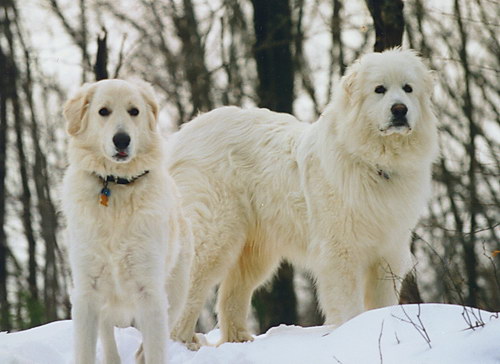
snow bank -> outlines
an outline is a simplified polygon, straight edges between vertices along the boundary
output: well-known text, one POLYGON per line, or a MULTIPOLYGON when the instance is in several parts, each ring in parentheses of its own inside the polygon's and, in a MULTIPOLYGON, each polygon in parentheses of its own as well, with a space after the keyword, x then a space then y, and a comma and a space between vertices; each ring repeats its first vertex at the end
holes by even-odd
MULTIPOLYGON (((253 342, 239 344, 227 343, 217 347, 203 347, 197 352, 191 352, 178 343, 169 343, 170 364, 251 364, 255 363, 270 364, 320 364, 324 363, 363 364, 368 363, 403 364, 469 364, 476 363, 487 364, 500 363, 500 320, 498 314, 453 305, 425 304, 389 307, 364 313, 335 329, 329 326, 305 328, 294 326, 282 326, 270 329, 266 334, 256 336, 253 342)), ((71 363, 72 351, 72 321, 59 321, 21 332, 0 334, 0 364, 48 364, 71 363)), ((115 330, 122 364, 134 364, 134 354, 141 340, 140 332, 132 328, 115 330)), ((219 331, 215 330, 206 335, 211 344, 217 341, 219 331)), ((98 357, 101 358, 101 349, 98 345, 98 357)))

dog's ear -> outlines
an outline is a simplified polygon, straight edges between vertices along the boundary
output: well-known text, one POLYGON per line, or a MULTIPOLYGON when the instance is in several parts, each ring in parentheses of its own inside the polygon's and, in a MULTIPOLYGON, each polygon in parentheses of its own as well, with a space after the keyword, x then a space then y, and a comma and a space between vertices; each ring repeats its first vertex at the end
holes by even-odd
POLYGON ((63 113, 64 116, 67 121, 67 133, 72 136, 76 135, 84 130, 86 126, 86 113, 95 88, 95 84, 87 83, 82 86, 72 98, 68 100, 64 106, 63 113))
POLYGON ((424 87, 426 94, 431 95, 433 94, 435 82, 436 82, 436 74, 434 71, 430 70, 424 69, 425 74, 424 79, 424 87))
POLYGON ((350 99, 354 92, 355 92, 357 79, 358 77, 358 69, 357 64, 353 64, 348 70, 346 74, 343 76, 341 81, 342 87, 344 91, 350 99))
POLYGON ((139 87, 139 89, 146 102, 149 108, 149 126, 152 131, 155 131, 157 127, 158 119, 159 108, 158 104, 156 100, 156 95, 154 90, 151 84, 147 82, 138 79, 134 79, 129 81, 139 87))

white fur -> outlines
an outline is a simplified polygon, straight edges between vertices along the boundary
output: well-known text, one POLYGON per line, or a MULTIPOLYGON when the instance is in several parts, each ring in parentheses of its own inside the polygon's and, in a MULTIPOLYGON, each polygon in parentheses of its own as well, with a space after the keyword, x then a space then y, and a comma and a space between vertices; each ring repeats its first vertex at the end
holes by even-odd
MULTIPOLYGON (((157 117, 158 109, 151 85, 138 81, 107 80, 83 86, 73 98, 67 102, 64 113, 68 122, 69 144, 69 165, 64 178, 62 190, 62 207, 67 220, 67 233, 70 261, 74 283, 72 296, 75 343, 75 361, 79 364, 95 363, 97 333, 99 332, 103 345, 105 363, 120 363, 113 332, 113 326, 123 327, 134 325, 143 333, 145 363, 152 364, 164 363, 166 359, 165 349, 169 324, 173 325, 185 303, 192 255, 192 238, 189 226, 182 214, 177 189, 166 168, 161 136, 157 130, 157 117), (111 194, 107 208, 98 202, 103 183, 97 176, 115 175, 126 178, 137 176, 147 170, 148 174, 127 185, 109 184, 111 194), (116 152, 112 137, 119 131, 128 133, 131 138, 126 157, 118 160, 114 156, 116 152), (104 107, 112 112, 107 116, 99 116, 99 110, 104 107), (129 115, 130 108, 138 108, 139 116, 129 115)), ((137 361, 144 361, 141 350, 137 361)))
POLYGON ((292 116, 261 109, 244 110, 236 107, 224 107, 197 117, 173 137, 169 160, 170 171, 181 192, 186 215, 192 222, 196 251, 192 272, 188 305, 172 336, 197 347, 193 331, 203 303, 210 289, 219 282, 218 311, 222 342, 251 340, 246 324, 252 292, 270 277, 283 258, 309 269, 316 280, 320 304, 328 324, 340 324, 364 310, 397 303, 397 276, 402 277, 410 266, 409 235, 426 204, 431 188, 431 164, 437 152, 436 121, 431 109, 432 80, 429 72, 413 52, 396 49, 377 54, 368 54, 351 67, 336 91, 331 105, 315 124, 301 123, 292 116), (390 107, 395 103, 405 103, 408 108, 408 126, 391 127, 390 107), (376 94, 373 89, 382 84, 387 88, 386 94, 376 94), (402 91, 404 84, 411 84, 413 93, 402 91))

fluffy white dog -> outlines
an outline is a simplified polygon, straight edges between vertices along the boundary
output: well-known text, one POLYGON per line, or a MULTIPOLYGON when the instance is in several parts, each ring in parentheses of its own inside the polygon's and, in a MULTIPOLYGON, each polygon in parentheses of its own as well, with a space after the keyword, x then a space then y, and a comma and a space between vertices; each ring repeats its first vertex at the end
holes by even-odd
POLYGON ((328 324, 340 324, 365 310, 397 303, 397 277, 402 277, 411 263, 409 247, 410 234, 427 202, 431 188, 431 165, 437 153, 436 119, 431 109, 430 97, 433 87, 432 76, 414 52, 395 49, 380 53, 368 54, 351 66, 334 95, 334 101, 315 124, 301 123, 292 116, 261 109, 244 110, 234 107, 224 107, 197 117, 173 137, 169 157, 169 169, 181 192, 186 215, 192 222, 196 252, 193 266, 187 307, 173 333, 174 337, 195 347, 194 327, 204 301, 210 289, 219 282, 218 311, 222 341, 240 342, 252 339, 246 324, 252 292, 272 275, 281 260, 286 259, 309 270, 316 280, 320 304, 328 324))
POLYGON ((180 201, 176 187, 166 168, 162 140, 157 128, 158 109, 152 87, 141 81, 106 80, 83 86, 65 106, 64 115, 68 122, 67 130, 70 136, 68 153, 69 165, 63 181, 62 204, 67 221, 67 234, 74 289, 72 296, 76 364, 95 363, 97 332, 102 339, 105 363, 120 363, 114 336, 114 326, 124 327, 134 325, 142 332, 144 352, 138 355, 138 362, 153 364, 164 363, 169 324, 175 323, 186 300, 190 266, 193 252, 191 231, 181 212, 180 201))

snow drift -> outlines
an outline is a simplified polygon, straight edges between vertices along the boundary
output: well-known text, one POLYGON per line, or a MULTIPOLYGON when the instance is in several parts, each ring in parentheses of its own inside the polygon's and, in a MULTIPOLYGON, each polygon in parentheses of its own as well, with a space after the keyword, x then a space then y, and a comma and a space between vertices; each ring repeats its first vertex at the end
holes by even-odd
MULTIPOLYGON (((235 364, 268 364, 320 364, 325 363, 362 364, 366 363, 401 364, 452 364, 500 364, 500 323, 499 314, 459 306, 436 304, 421 304, 389 307, 364 313, 337 328, 327 326, 304 328, 297 326, 282 326, 270 329, 266 334, 256 336, 253 342, 239 344, 227 343, 217 347, 203 347, 197 352, 191 352, 177 342, 168 343, 170 364, 235 364)), ((21 332, 0 334, 0 364, 62 364, 71 363, 72 353, 72 322, 68 320, 56 322, 21 332)), ((114 330, 123 364, 133 364, 135 352, 141 341, 140 333, 133 328, 121 329, 114 330)), ((213 343, 217 341, 219 331, 215 330, 206 335, 209 342, 213 343)), ((98 358, 102 358, 100 345, 98 345, 98 358)))

